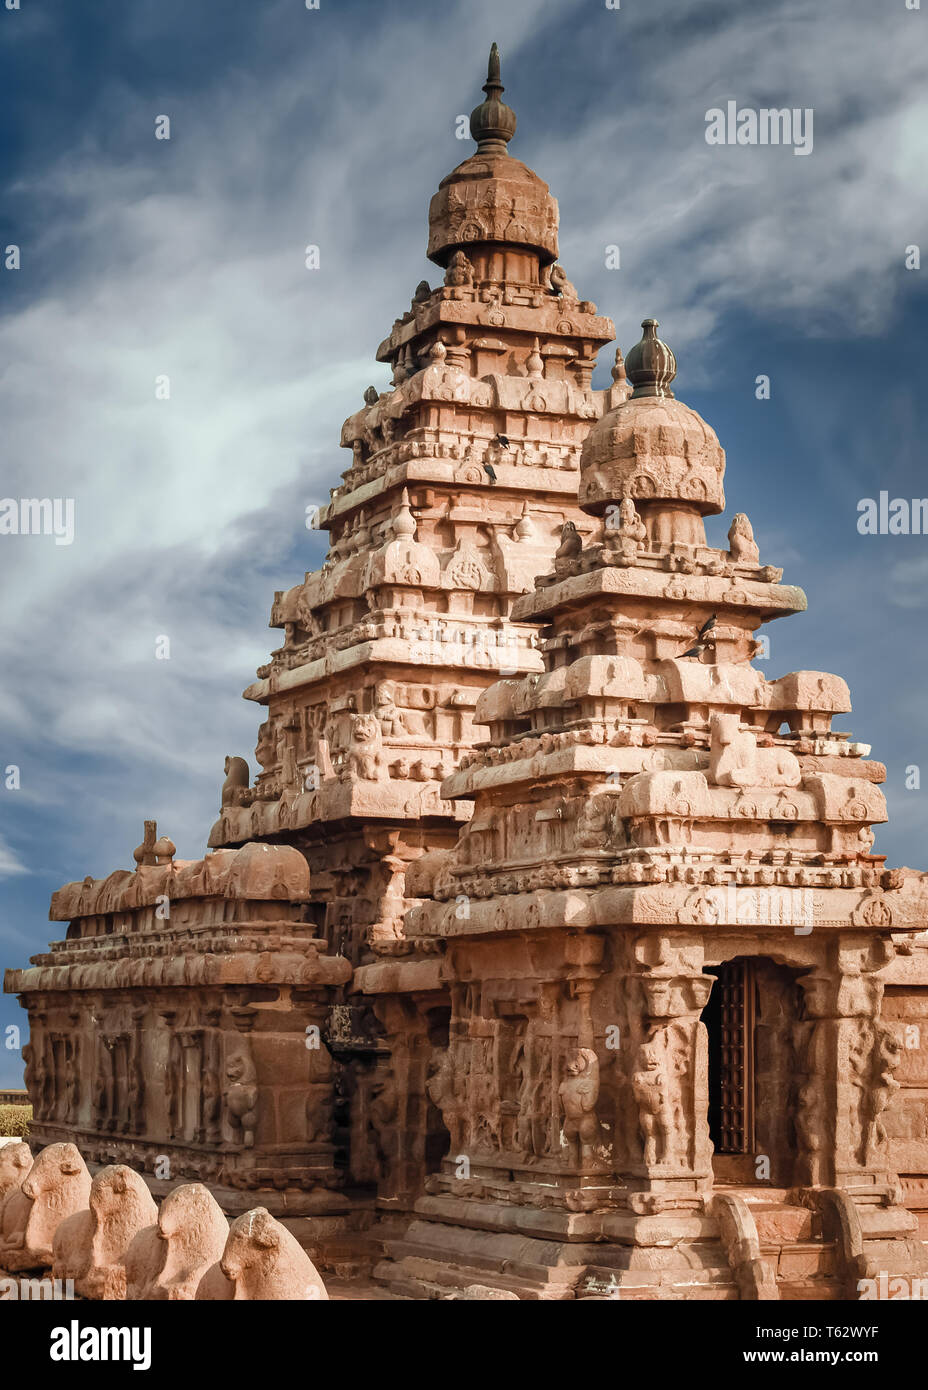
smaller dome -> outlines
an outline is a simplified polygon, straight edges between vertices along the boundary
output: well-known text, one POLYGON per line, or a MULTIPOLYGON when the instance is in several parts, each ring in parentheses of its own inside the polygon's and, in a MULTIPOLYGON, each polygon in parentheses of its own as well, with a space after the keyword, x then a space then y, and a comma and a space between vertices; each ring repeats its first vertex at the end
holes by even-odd
POLYGON ((725 455, 715 432, 697 412, 675 398, 669 386, 676 372, 676 361, 670 348, 656 337, 657 321, 650 319, 643 321, 644 337, 627 355, 625 365, 628 378, 635 388, 631 396, 601 417, 583 442, 580 464, 580 506, 596 515, 630 497, 638 503, 659 502, 686 504, 703 515, 722 513, 725 505, 723 488, 725 455))

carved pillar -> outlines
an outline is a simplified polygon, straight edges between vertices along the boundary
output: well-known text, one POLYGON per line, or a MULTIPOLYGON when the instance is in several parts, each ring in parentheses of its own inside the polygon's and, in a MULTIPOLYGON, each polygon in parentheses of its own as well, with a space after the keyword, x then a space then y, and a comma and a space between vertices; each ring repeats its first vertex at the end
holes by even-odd
POLYGON ((133 1027, 128 1039, 127 1058, 127 1097, 128 1131, 133 1134, 141 1134, 144 1130, 145 1083, 142 1055, 142 1027, 147 1012, 144 1006, 132 1009, 131 1015, 133 1027))
POLYGON ((172 1141, 177 1139, 180 1126, 180 1092, 179 1057, 180 1047, 175 1035, 174 1026, 176 1018, 176 1009, 159 1009, 159 1016, 164 1020, 166 1035, 166 1048, 164 1082, 167 1138, 172 1141))
POLYGON ((800 1148, 796 1180, 803 1184, 851 1187, 890 1183, 882 1115, 897 1086, 893 1074, 902 1055, 892 1030, 880 1021, 883 985, 876 975, 894 952, 891 941, 842 934, 830 947, 823 969, 801 980, 806 1002, 806 1022, 800 1026, 802 1049, 800 1055, 801 1075, 796 1125, 800 1148))
POLYGON ((99 1128, 104 1131, 114 1131, 116 1127, 116 1059, 115 1052, 119 1035, 112 1033, 101 1035, 101 1049, 99 1059, 100 1070, 99 1075, 97 1101, 99 1120, 99 1128))
POLYGON ((66 1118, 69 1124, 76 1126, 81 1123, 80 1111, 82 1096, 82 1067, 83 1041, 80 1029, 81 1023, 81 1013, 73 1008, 68 1014, 70 1029, 67 1062, 67 1093, 66 1118))
POLYGON ((446 1126, 459 1138, 457 1122, 452 1116, 454 1099, 446 1100, 445 1084, 448 1075, 446 1027, 435 1020, 447 1018, 447 996, 436 991, 414 995, 381 995, 372 1000, 374 1012, 390 1041, 390 1055, 378 1059, 369 1081, 366 1098, 362 1093, 358 1101, 366 1102, 373 1145, 371 1159, 379 1170, 378 1199, 385 1206, 410 1206, 423 1191, 431 1162, 436 1168, 448 1142, 444 1132, 446 1126))
POLYGON ((221 1143, 221 1027, 221 1008, 217 1006, 206 1010, 204 1017, 207 1026, 204 1032, 202 1081, 201 1085, 202 1125, 206 1144, 213 1147, 221 1143))
POLYGON ((66 1117, 62 1112, 66 1105, 65 1074, 66 1061, 67 1035, 57 1031, 48 1033, 49 1085, 49 1096, 47 1114, 50 1120, 59 1122, 66 1117))
POLYGON ((33 1080, 29 1087, 30 1096, 33 1102, 35 1121, 45 1121, 51 1118, 50 1109, 53 1081, 46 1024, 47 1014, 41 1010, 35 1012, 30 1019, 30 1043, 33 1080))
POLYGON ((178 1037, 182 1050, 180 1117, 182 1138, 198 1144, 203 1143, 203 1132, 201 1108, 201 1082, 203 1055, 202 1048, 203 1029, 196 1027, 178 1030, 178 1037))
POLYGON ((715 981, 702 973, 703 949, 698 940, 656 933, 640 936, 631 947, 626 995, 629 1001, 626 1042, 621 1054, 625 1085, 620 1088, 618 1123, 625 1135, 625 1156, 617 1156, 617 1168, 625 1173, 629 1186, 642 1191, 693 1193, 712 1187, 712 1150, 708 1125, 708 1041, 700 1016, 715 981))

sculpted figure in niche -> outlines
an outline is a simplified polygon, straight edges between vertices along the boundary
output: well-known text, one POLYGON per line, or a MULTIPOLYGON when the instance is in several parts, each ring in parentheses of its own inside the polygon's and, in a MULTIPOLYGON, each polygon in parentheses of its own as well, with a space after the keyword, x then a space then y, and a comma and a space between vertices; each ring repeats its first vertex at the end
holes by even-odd
POLYGON ((453 1156, 462 1151, 466 1101, 460 1091, 450 1048, 443 1048, 435 1055, 432 1065, 434 1069, 426 1087, 429 1098, 441 1113, 444 1126, 448 1130, 451 1140, 450 1151, 453 1156))
POLYGON ((68 1048, 68 1072, 66 1086, 66 1118, 73 1123, 78 1123, 78 1113, 81 1096, 81 1086, 80 1082, 81 1068, 80 1064, 81 1050, 80 1037, 76 1035, 68 1048))
POLYGON ((582 802, 575 825, 574 841, 579 847, 596 849, 603 848, 608 844, 609 821, 607 804, 605 798, 589 797, 582 802))
POLYGON ((595 1050, 581 1047, 567 1062, 567 1078, 560 1084, 559 1094, 564 1114, 563 1133, 568 1145, 568 1162, 575 1167, 584 1166, 592 1160, 600 1135, 600 1128, 595 1109, 599 1094, 599 1064, 595 1050))
POLYGON ((637 1053, 632 1081, 633 1095, 639 1110, 639 1127, 643 1143, 645 1163, 650 1166, 667 1162, 672 1116, 671 1104, 666 1094, 666 1086, 661 1054, 654 1039, 641 1043, 637 1053))
POLYGON ((221 1080, 221 1032, 217 1026, 212 1026, 207 1031, 204 1044, 205 1053, 201 1082, 201 1109, 203 1128, 203 1135, 207 1144, 214 1145, 220 1142, 221 1111, 222 1107, 221 1080))
POLYGON ((381 723, 381 728, 384 736, 405 734, 415 737, 429 737, 425 714, 420 711, 398 706, 395 699, 398 693, 401 700, 406 696, 403 687, 398 690, 392 681, 383 681, 376 684, 374 712, 381 723))
POLYGON ((228 1042, 224 1073, 225 1083, 223 1096, 225 1125, 228 1138, 246 1148, 254 1147, 254 1133, 257 1121, 257 1102, 258 1096, 256 1071, 247 1040, 239 1034, 228 1042))
POLYGON ((798 1149, 797 1180, 819 1185, 823 1179, 822 1142, 822 1118, 824 1110, 816 1076, 818 1050, 816 1046, 816 1026, 803 1022, 795 1022, 791 1030, 792 1044, 799 1075, 794 1118, 798 1149))
POLYGON ((275 758, 276 739, 272 730, 270 720, 261 724, 259 728, 255 754, 257 762, 265 773, 273 766, 275 758))
POLYGON ((550 1082, 550 1040, 542 1035, 534 1035, 528 1046, 519 1098, 519 1112, 516 1130, 517 1142, 522 1152, 540 1157, 547 1155, 551 1151, 550 1130, 550 1106, 546 1101, 546 1095, 550 1082))
POLYGON ((710 719, 710 747, 708 776, 710 783, 721 786, 762 788, 784 786, 795 787, 801 783, 801 769, 797 758, 789 750, 778 748, 759 749, 754 734, 741 728, 738 715, 717 713, 710 719))
POLYGON ((93 1179, 89 1200, 89 1210, 77 1212, 59 1226, 54 1237, 52 1277, 60 1280, 73 1279, 76 1294, 88 1299, 119 1300, 126 1298, 125 1259, 130 1246, 138 1234, 157 1220, 158 1209, 142 1177, 124 1164, 102 1168, 93 1179))
POLYGON ((185 1184, 170 1191, 161 1204, 156 1223, 141 1231, 129 1248, 125 1262, 128 1300, 189 1301, 195 1298, 198 1285, 208 1269, 221 1259, 229 1231, 229 1223, 208 1188, 200 1184, 185 1184))
POLYGON ((382 734, 381 725, 376 714, 354 714, 351 731, 351 743, 348 760, 349 771, 355 776, 363 780, 377 780, 383 775, 384 765, 382 750, 382 734))
POLYGON ((375 686, 373 712, 380 724, 382 735, 387 738, 408 733, 403 712, 395 705, 393 683, 389 681, 382 681, 375 686))
POLYGON ((301 781, 296 750, 289 731, 282 727, 279 732, 277 740, 277 756, 280 767, 280 786, 282 791, 297 792, 301 789, 301 781))
POLYGON ((637 555, 645 545, 647 540, 647 529, 637 510, 634 500, 626 496, 619 504, 617 516, 615 506, 610 506, 606 512, 606 546, 610 560, 619 562, 626 565, 633 563, 637 555))
POLYGON ((395 1132, 395 1124, 398 1108, 398 1097, 394 1079, 391 1073, 382 1073, 374 1076, 371 1084, 369 1108, 368 1112, 374 1135, 379 1179, 384 1179, 387 1175, 392 1136, 395 1132))
POLYGON ((456 250, 453 255, 445 274, 444 280, 445 286, 460 287, 472 284, 474 279, 473 266, 463 250, 456 250))
POLYGON ((576 559, 582 552, 582 538, 574 522, 568 520, 563 523, 560 544, 555 554, 555 559, 576 559))
POLYGON ((127 1101, 126 1107, 129 1133, 140 1133, 144 1125, 145 1095, 145 1085, 141 1052, 141 1041, 138 1031, 130 1043, 128 1060, 127 1101))
POLYGON ((820 1126, 821 1100, 815 1082, 810 1078, 804 1078, 798 1089, 795 1116, 795 1126, 800 1156, 804 1160, 808 1182, 817 1186, 822 1181, 822 1167, 820 1126))
POLYGON ((872 1165, 876 1160, 877 1154, 887 1137, 882 1116, 900 1085, 893 1076, 902 1058, 902 1050, 892 1031, 888 1028, 878 1027, 876 1031, 873 1066, 873 1083, 864 1091, 866 1123, 865 1144, 865 1162, 872 1165))
POLYGON ((328 1300, 328 1295, 319 1273, 294 1236, 264 1208, 257 1208, 245 1213, 231 1224, 221 1260, 207 1271, 200 1283, 196 1296, 199 1301, 232 1300, 328 1300))
POLYGON ((561 540, 554 558, 554 573, 557 578, 569 577, 579 573, 582 553, 582 538, 574 523, 568 520, 564 522, 561 532, 561 540))
POLYGON ((729 553, 733 562, 748 565, 759 565, 759 550, 754 538, 752 526, 746 514, 739 513, 734 516, 728 535, 729 545, 729 553))

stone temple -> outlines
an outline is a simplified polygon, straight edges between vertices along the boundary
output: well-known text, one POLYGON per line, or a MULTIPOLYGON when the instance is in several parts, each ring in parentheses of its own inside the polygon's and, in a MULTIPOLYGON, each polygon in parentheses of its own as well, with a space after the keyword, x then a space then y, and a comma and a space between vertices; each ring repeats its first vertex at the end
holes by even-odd
POLYGON ((393 371, 389 390, 368 389, 341 434, 351 460, 320 519, 332 539, 323 567, 274 597, 270 622, 284 638, 244 695, 264 707, 254 779, 244 758, 231 757, 205 857, 184 862, 150 821, 131 868, 64 886, 51 901, 64 937, 4 980, 29 1012, 26 1083, 35 1109, 34 1146, 73 1142, 89 1165, 128 1164, 159 1198, 187 1180, 205 1183, 230 1217, 259 1204, 285 1223, 320 1267, 396 1296, 442 1298, 480 1284, 489 1298, 856 1299, 866 1279, 927 1280, 928 1100, 928 875, 885 866, 870 828, 886 819, 882 766, 843 729, 850 695, 841 677, 808 669, 769 679, 754 665, 762 624, 805 609, 805 596, 760 557, 748 517, 735 514, 724 550, 708 544, 703 519, 724 512, 725 455, 713 429, 673 394, 676 361, 651 318, 604 392, 591 387, 597 354, 615 332, 557 265, 558 208, 544 181, 507 152, 516 126, 493 47, 483 101, 470 117, 476 150, 443 180, 430 205, 428 252, 443 282, 420 285, 376 353, 393 371))

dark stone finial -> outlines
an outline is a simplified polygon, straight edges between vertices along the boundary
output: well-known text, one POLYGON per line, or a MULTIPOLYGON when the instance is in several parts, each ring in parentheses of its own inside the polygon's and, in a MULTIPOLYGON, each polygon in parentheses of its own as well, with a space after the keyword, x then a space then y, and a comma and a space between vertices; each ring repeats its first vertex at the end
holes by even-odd
POLYGON ((477 142, 479 153, 505 153, 507 144, 515 132, 517 122, 514 111, 501 100, 504 89, 500 79, 500 58, 496 42, 491 47, 488 64, 487 80, 483 87, 487 99, 474 109, 470 117, 470 129, 472 138, 477 142))
POLYGON ((658 320, 649 317, 642 322, 643 337, 629 352, 625 361, 626 376, 634 388, 631 398, 656 397, 675 398, 670 386, 676 374, 676 359, 669 346, 657 337, 658 320))

